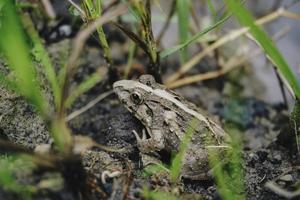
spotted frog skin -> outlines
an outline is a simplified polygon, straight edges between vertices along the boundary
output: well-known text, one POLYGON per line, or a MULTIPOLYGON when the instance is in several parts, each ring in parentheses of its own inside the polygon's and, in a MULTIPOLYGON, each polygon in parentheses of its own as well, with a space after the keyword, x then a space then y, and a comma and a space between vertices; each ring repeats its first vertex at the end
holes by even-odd
POLYGON ((122 80, 118 81, 113 84, 114 91, 117 95, 120 101, 144 126, 149 136, 144 133, 141 138, 134 130, 137 141, 138 147, 141 153, 145 154, 162 150, 169 152, 178 152, 182 140, 193 119, 197 121, 197 125, 193 127, 193 134, 182 162, 181 177, 197 180, 209 179, 211 168, 208 161, 208 148, 214 148, 218 151, 222 151, 228 147, 228 143, 229 137, 221 127, 215 122, 203 111, 174 92, 169 90, 164 86, 155 82, 154 78, 150 75, 142 75, 138 81, 130 80, 122 80))

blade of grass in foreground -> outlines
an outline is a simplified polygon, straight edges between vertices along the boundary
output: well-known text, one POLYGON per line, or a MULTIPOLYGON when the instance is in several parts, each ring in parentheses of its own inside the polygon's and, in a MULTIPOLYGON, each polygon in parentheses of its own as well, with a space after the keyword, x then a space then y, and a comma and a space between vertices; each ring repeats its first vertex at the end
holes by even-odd
POLYGON ((245 199, 244 192, 245 194, 244 181, 244 176, 242 154, 242 141, 241 134, 238 129, 233 126, 227 128, 226 132, 230 133, 231 137, 231 142, 230 147, 226 151, 221 153, 217 148, 208 148, 208 152, 210 165, 214 167, 212 169, 214 178, 216 182, 218 192, 223 200, 229 200, 236 199, 241 200, 245 199), (226 167, 222 166, 226 163, 226 167))
POLYGON ((191 37, 190 39, 183 43, 170 48, 168 48, 161 52, 160 56, 163 58, 168 56, 186 47, 191 44, 196 42, 199 38, 217 27, 223 23, 230 18, 231 15, 227 15, 217 22, 206 28, 202 31, 191 37))
POLYGON ((31 17, 27 14, 23 14, 22 17, 22 21, 27 32, 30 37, 33 44, 33 50, 32 52, 35 57, 36 60, 41 63, 44 69, 46 75, 51 87, 55 101, 55 105, 58 106, 59 101, 60 97, 60 92, 58 81, 52 64, 48 54, 39 36, 37 31, 36 31, 33 23, 30 18, 31 17))
POLYGON ((21 93, 23 95, 33 104, 39 112, 45 114, 46 112, 47 104, 39 87, 38 83, 36 79, 36 73, 29 56, 29 49, 25 41, 24 33, 22 32, 21 25, 12 1, 0 0, 1 9, 0 22, 0 45, 1 51, 5 56, 8 62, 10 68, 14 73, 16 80, 17 86, 21 93))
POLYGON ((175 157, 172 161, 171 169, 170 173, 172 181, 174 182, 178 181, 179 176, 182 165, 182 161, 185 153, 188 147, 189 142, 190 142, 196 126, 198 125, 198 121, 197 119, 193 119, 190 123, 181 143, 179 148, 179 152, 177 153, 175 157))
POLYGON ((236 17, 241 24, 249 27, 249 31, 259 44, 264 50, 274 64, 278 69, 279 71, 287 81, 291 87, 295 95, 299 100, 300 96, 300 88, 295 76, 284 58, 271 39, 260 27, 255 24, 254 19, 251 14, 240 2, 241 1, 231 0, 225 0, 226 5, 227 3, 228 8, 236 17))
POLYGON ((1 155, 0 158, 0 186, 6 190, 12 191, 22 197, 24 200, 31 199, 31 194, 37 192, 37 188, 28 184, 23 184, 18 182, 18 180, 15 176, 16 173, 19 173, 20 170, 26 171, 33 170, 33 166, 32 165, 31 167, 29 163, 25 163, 28 162, 21 156, 11 156, 1 155), (21 166, 19 165, 22 164, 21 166))
MULTIPOLYGON (((110 49, 106 36, 102 27, 103 26, 101 26, 97 28, 97 32, 100 44, 103 49, 103 53, 104 57, 107 62, 109 66, 109 67, 113 67, 115 65, 112 65, 113 61, 112 60, 110 49)), ((85 5, 88 13, 88 14, 91 18, 93 20, 99 17, 101 17, 102 14, 101 1, 99 0, 94 1, 90 0, 84 0, 84 7, 85 5)))
MULTIPOLYGON (((26 41, 19 18, 12 1, 6 0, 0 0, 0 5, 3 5, 3 7, 0 6, 0 48, 8 62, 10 68, 14 76, 15 85, 12 85, 17 88, 21 95, 23 95, 29 102, 33 104, 43 118, 47 121, 49 120, 49 104, 43 96, 43 93, 37 80, 37 75, 29 54, 30 50, 27 45, 26 41)), ((57 119, 51 123, 52 131, 51 131, 54 142, 63 153, 70 150, 72 140, 71 135, 65 124, 63 120, 57 119)), ((4 81, 7 83, 9 81, 4 81)))
POLYGON ((181 199, 168 192, 156 191, 152 191, 146 188, 144 189, 143 190, 143 197, 147 200, 162 200, 160 199, 167 200, 179 200, 181 199))
POLYGON ((89 76, 86 80, 81 83, 73 90, 72 91, 68 97, 65 103, 66 107, 69 108, 76 99, 77 98, 82 94, 85 92, 86 92, 94 86, 101 81, 104 75, 104 73, 95 72, 95 73, 89 76))

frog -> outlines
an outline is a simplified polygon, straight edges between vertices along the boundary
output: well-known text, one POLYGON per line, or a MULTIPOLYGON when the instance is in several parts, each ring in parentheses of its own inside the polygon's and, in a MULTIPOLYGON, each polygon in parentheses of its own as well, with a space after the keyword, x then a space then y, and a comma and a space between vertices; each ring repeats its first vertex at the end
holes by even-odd
POLYGON ((186 132, 190 127, 193 133, 184 154, 180 174, 181 177, 193 180, 206 180, 211 178, 212 167, 209 163, 209 148, 215 148, 218 152, 222 153, 229 147, 230 137, 216 121, 206 112, 165 86, 156 82, 153 76, 146 74, 141 76, 136 80, 122 80, 116 81, 113 85, 113 89, 122 105, 140 121, 145 128, 142 132, 142 137, 134 129, 132 132, 135 136, 138 148, 141 154, 148 155, 159 152, 163 150, 170 153, 178 153, 182 142, 186 132), (197 121, 196 125, 191 125, 193 120, 197 121))

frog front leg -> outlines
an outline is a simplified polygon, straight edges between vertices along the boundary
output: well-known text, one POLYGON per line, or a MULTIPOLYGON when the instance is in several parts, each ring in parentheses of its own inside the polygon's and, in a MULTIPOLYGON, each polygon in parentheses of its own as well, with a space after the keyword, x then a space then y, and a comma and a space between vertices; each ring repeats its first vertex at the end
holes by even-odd
POLYGON ((165 145, 164 143, 164 139, 162 131, 158 129, 152 129, 154 130, 147 129, 148 132, 150 136, 150 138, 147 138, 146 133, 144 128, 143 130, 143 134, 141 138, 135 130, 132 131, 134 134, 137 140, 138 147, 141 153, 147 153, 155 151, 160 151, 158 150, 164 149, 165 145))

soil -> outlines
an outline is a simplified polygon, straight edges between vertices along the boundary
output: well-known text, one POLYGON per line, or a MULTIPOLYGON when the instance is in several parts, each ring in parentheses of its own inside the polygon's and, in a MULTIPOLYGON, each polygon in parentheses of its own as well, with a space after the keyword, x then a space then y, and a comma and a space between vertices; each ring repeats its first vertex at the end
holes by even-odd
MULTIPOLYGON (((254 90, 250 94, 244 91, 249 89, 246 84, 251 82, 256 84, 254 88, 260 88, 259 83, 252 74, 244 70, 239 70, 244 75, 237 79, 234 72, 224 77, 176 89, 176 91, 198 106, 203 108, 213 115, 219 118, 223 126, 232 125, 238 127, 238 133, 243 139, 243 158, 241 164, 245 174, 244 181, 247 199, 271 199, 275 200, 284 198, 265 187, 267 182, 272 181, 286 190, 293 190, 293 184, 300 179, 300 170, 294 166, 299 166, 300 158, 296 148, 295 137, 289 125, 288 111, 283 104, 268 104, 258 99, 254 90), (237 96, 233 96, 237 92, 241 93, 237 96), (238 82, 239 88, 235 88, 238 82)), ((120 149, 127 149, 122 153, 107 152, 97 148, 92 148, 84 152, 80 157, 87 176, 90 199, 141 199, 140 191, 146 186, 164 191, 175 191, 181 194, 182 199, 220 199, 214 180, 198 181, 182 180, 182 182, 175 186, 171 184, 169 175, 162 173, 154 174, 150 176, 141 176, 143 168, 132 129, 142 133, 143 125, 119 103, 116 96, 112 94, 85 112, 68 122, 73 134, 91 137, 95 142, 120 149), (104 171, 124 171, 123 175, 112 178, 107 178, 105 183, 100 179, 104 171)), ((21 97, 2 87, 0 87, 0 139, 8 140, 33 150, 37 146, 41 144, 52 144, 53 142, 43 122, 31 106, 21 97)), ((86 46, 80 60, 80 65, 73 81, 73 87, 104 65, 101 49, 94 41, 90 41, 86 46)), ((59 36, 52 38, 44 32, 42 36, 46 39, 48 51, 55 66, 59 68, 61 55, 67 55, 70 50, 70 39, 59 36)), ((78 199, 71 188, 64 184, 56 190, 42 189, 32 195, 33 199, 78 199)), ((109 86, 100 83, 78 98, 68 113, 75 111, 84 106, 99 95, 110 90, 109 86)), ((124 37, 108 28, 114 36, 111 41, 114 51, 113 56, 121 71, 126 62, 127 52, 123 51, 124 47, 124 37)), ((45 177, 61 176, 57 173, 47 172, 39 173, 35 171, 25 175, 16 175, 18 180, 27 184, 36 184, 45 177)), ((18 199, 20 196, 0 188, 1 199, 18 199)), ((177 66, 176 61, 171 57, 165 61, 164 66, 177 66)), ((148 61, 142 56, 135 62, 143 66, 148 61)), ((131 75, 132 80, 142 73, 138 70, 131 75)), ((0 66, 1 71, 7 73, 7 69, 3 63, 0 66)), ((163 74, 172 73, 173 69, 163 69, 163 74)), ((76 180, 73 184, 79 184, 80 180, 76 180)), ((77 173, 76 168, 73 173, 77 173)))

